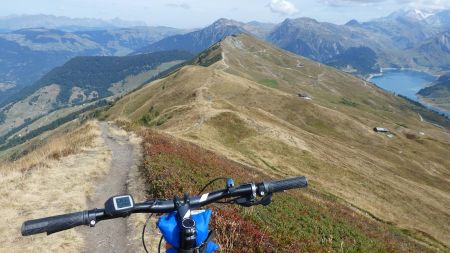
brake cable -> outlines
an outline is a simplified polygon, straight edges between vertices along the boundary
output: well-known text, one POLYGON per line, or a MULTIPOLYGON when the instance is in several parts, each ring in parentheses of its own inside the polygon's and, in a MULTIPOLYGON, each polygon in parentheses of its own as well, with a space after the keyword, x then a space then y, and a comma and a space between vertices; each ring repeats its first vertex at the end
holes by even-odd
POLYGON ((162 235, 159 242, 158 251, 158 253, 162 252, 161 251, 161 248, 163 237, 162 235))
POLYGON ((197 195, 199 195, 209 186, 215 182, 219 180, 227 180, 227 178, 223 177, 219 177, 217 178, 216 178, 212 180, 208 183, 201 189, 197 195))
MULTIPOLYGON (((144 249, 146 253, 149 253, 146 246, 145 241, 145 232, 146 228, 149 223, 150 220, 153 215, 153 213, 151 213, 147 218, 145 223, 143 227, 141 238, 142 238, 142 242, 144 249)), ((150 208, 154 206, 155 205, 157 201, 155 199, 152 204, 150 208)))
MULTIPOLYGON (((217 177, 219 178, 216 178, 212 180, 208 183, 201 189, 197 195, 201 195, 206 188, 215 182, 219 180, 226 180, 228 184, 228 180, 230 180, 230 178, 221 177, 217 177)), ((214 203, 223 204, 234 204, 230 202, 233 200, 227 200, 225 201, 217 201, 214 203)))

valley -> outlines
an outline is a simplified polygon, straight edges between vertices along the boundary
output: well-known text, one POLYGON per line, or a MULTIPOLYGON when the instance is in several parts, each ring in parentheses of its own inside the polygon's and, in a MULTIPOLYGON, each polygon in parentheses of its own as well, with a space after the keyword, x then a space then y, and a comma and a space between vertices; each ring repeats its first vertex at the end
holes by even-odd
POLYGON ((6 90, 0 89, 0 104, 4 105, 7 98, 18 93, 24 88, 31 86, 48 72, 54 68, 62 65, 71 59, 78 56, 125 56, 150 43, 153 43, 165 37, 185 32, 184 30, 165 27, 132 27, 130 28, 115 28, 95 30, 87 30, 68 31, 46 28, 27 28, 1 33, 0 34, 0 74, 0 83, 9 84, 9 86, 1 85, 10 88, 6 90))
POLYGON ((103 106, 130 91, 168 71, 185 61, 193 58, 191 53, 179 51, 170 51, 122 57, 79 57, 71 60, 61 67, 56 68, 45 75, 32 86, 21 92, 20 96, 10 99, 7 104, 0 109, 1 118, 0 127, 0 135, 2 139, 2 146, 9 143, 18 144, 36 130, 51 126, 54 121, 60 119, 72 120, 75 116, 93 108, 103 106), (41 124, 32 124, 39 120, 41 124), (58 114, 57 118, 51 117, 58 114))
POLYGON ((437 78, 426 73, 408 70, 384 70, 382 75, 374 77, 368 80, 376 84, 380 87, 388 91, 408 97, 409 99, 417 101, 418 99, 416 94, 429 83, 430 83, 437 78))

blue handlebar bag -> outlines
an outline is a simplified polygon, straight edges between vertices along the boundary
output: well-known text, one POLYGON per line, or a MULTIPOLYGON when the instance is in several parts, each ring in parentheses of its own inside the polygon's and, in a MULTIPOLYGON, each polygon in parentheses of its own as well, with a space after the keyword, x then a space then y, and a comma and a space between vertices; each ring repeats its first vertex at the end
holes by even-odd
MULTIPOLYGON (((171 212, 170 214, 160 217, 157 223, 157 225, 163 235, 164 239, 168 243, 173 246, 166 253, 176 253, 176 249, 180 248, 180 229, 176 219, 177 212, 171 212)), ((206 210, 196 211, 192 211, 192 219, 195 221, 197 234, 196 241, 196 245, 199 246, 207 239, 209 231, 209 223, 212 212, 210 208, 206 210)), ((218 245, 211 241, 209 241, 206 247, 205 253, 211 253, 216 251, 219 249, 218 245)))

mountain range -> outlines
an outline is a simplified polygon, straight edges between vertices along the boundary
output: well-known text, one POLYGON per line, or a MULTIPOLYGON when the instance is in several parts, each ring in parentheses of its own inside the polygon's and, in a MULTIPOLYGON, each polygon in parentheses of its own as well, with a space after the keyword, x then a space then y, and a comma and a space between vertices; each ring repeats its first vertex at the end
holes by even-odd
MULTIPOLYGON (((10 96, 24 87, 32 84, 53 68, 62 64, 76 56, 113 55, 117 56, 171 50, 185 50, 194 53, 199 53, 226 36, 241 32, 251 34, 284 49, 320 62, 363 76, 376 72, 383 67, 395 67, 414 68, 437 73, 450 67, 449 22, 449 10, 430 13, 416 10, 403 10, 382 18, 363 23, 353 20, 344 25, 337 25, 308 18, 288 19, 279 24, 252 22, 246 23, 225 19, 219 19, 211 25, 199 30, 183 30, 166 27, 140 27, 103 29, 97 28, 90 31, 89 27, 102 27, 92 20, 76 20, 49 16, 54 22, 47 22, 47 15, 42 19, 47 28, 28 28, 0 34, 0 104, 4 97, 10 96), (56 24, 71 23, 80 25, 84 30, 66 31, 56 24)), ((42 16, 22 16, 24 24, 29 19, 38 19, 42 16)), ((20 20, 21 16, 17 16, 10 20, 20 20)), ((25 27, 20 21, 16 27, 25 27)), ((128 24, 118 22, 119 26, 128 24)))
POLYGON ((449 10, 441 11, 430 14, 418 14, 419 10, 409 10, 394 13, 386 17, 363 23, 353 20, 344 25, 338 25, 319 21, 309 18, 288 19, 277 25, 270 24, 244 23, 231 20, 221 19, 206 28, 186 34, 171 36, 136 51, 136 53, 162 50, 179 49, 187 50, 197 53, 207 48, 218 41, 224 36, 239 32, 252 34, 288 51, 337 67, 345 69, 347 66, 356 70, 356 74, 363 76, 377 71, 382 67, 395 67, 414 68, 437 72, 447 69, 450 63, 448 51, 449 10), (354 62, 353 54, 364 54, 359 58, 364 59, 364 63, 354 62))
POLYGON ((106 20, 91 18, 72 18, 63 16, 47 15, 39 14, 37 15, 13 15, 2 17, 0 17, 0 30, 5 31, 11 31, 30 28, 45 27, 49 29, 56 29, 66 31, 75 31, 79 30, 83 31, 88 30, 102 30, 106 29, 130 27, 141 26, 146 26, 145 22, 135 21, 128 21, 117 18, 110 20, 106 20))
POLYGON ((136 27, 132 28, 124 28, 109 30, 67 32, 55 29, 37 28, 23 29, 6 33, 0 33, 0 104, 4 102, 5 98, 12 96, 23 88, 31 85, 53 68, 63 64, 72 58, 78 56, 123 56, 167 36, 185 32, 184 30, 165 27, 136 27))

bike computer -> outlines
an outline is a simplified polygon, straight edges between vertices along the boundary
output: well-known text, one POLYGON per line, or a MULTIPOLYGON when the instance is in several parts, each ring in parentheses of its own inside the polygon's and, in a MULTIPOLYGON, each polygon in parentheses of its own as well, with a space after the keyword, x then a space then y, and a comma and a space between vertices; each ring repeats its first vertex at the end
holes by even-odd
POLYGON ((127 196, 118 196, 113 198, 113 200, 114 206, 116 210, 121 210, 134 207, 133 206, 133 201, 131 196, 129 195, 125 195, 127 196))
POLYGON ((129 211, 131 211, 134 207, 134 203, 133 199, 131 195, 122 195, 118 196, 115 196, 109 199, 105 202, 105 213, 112 216, 122 215, 127 216, 125 215, 129 215, 129 211))

